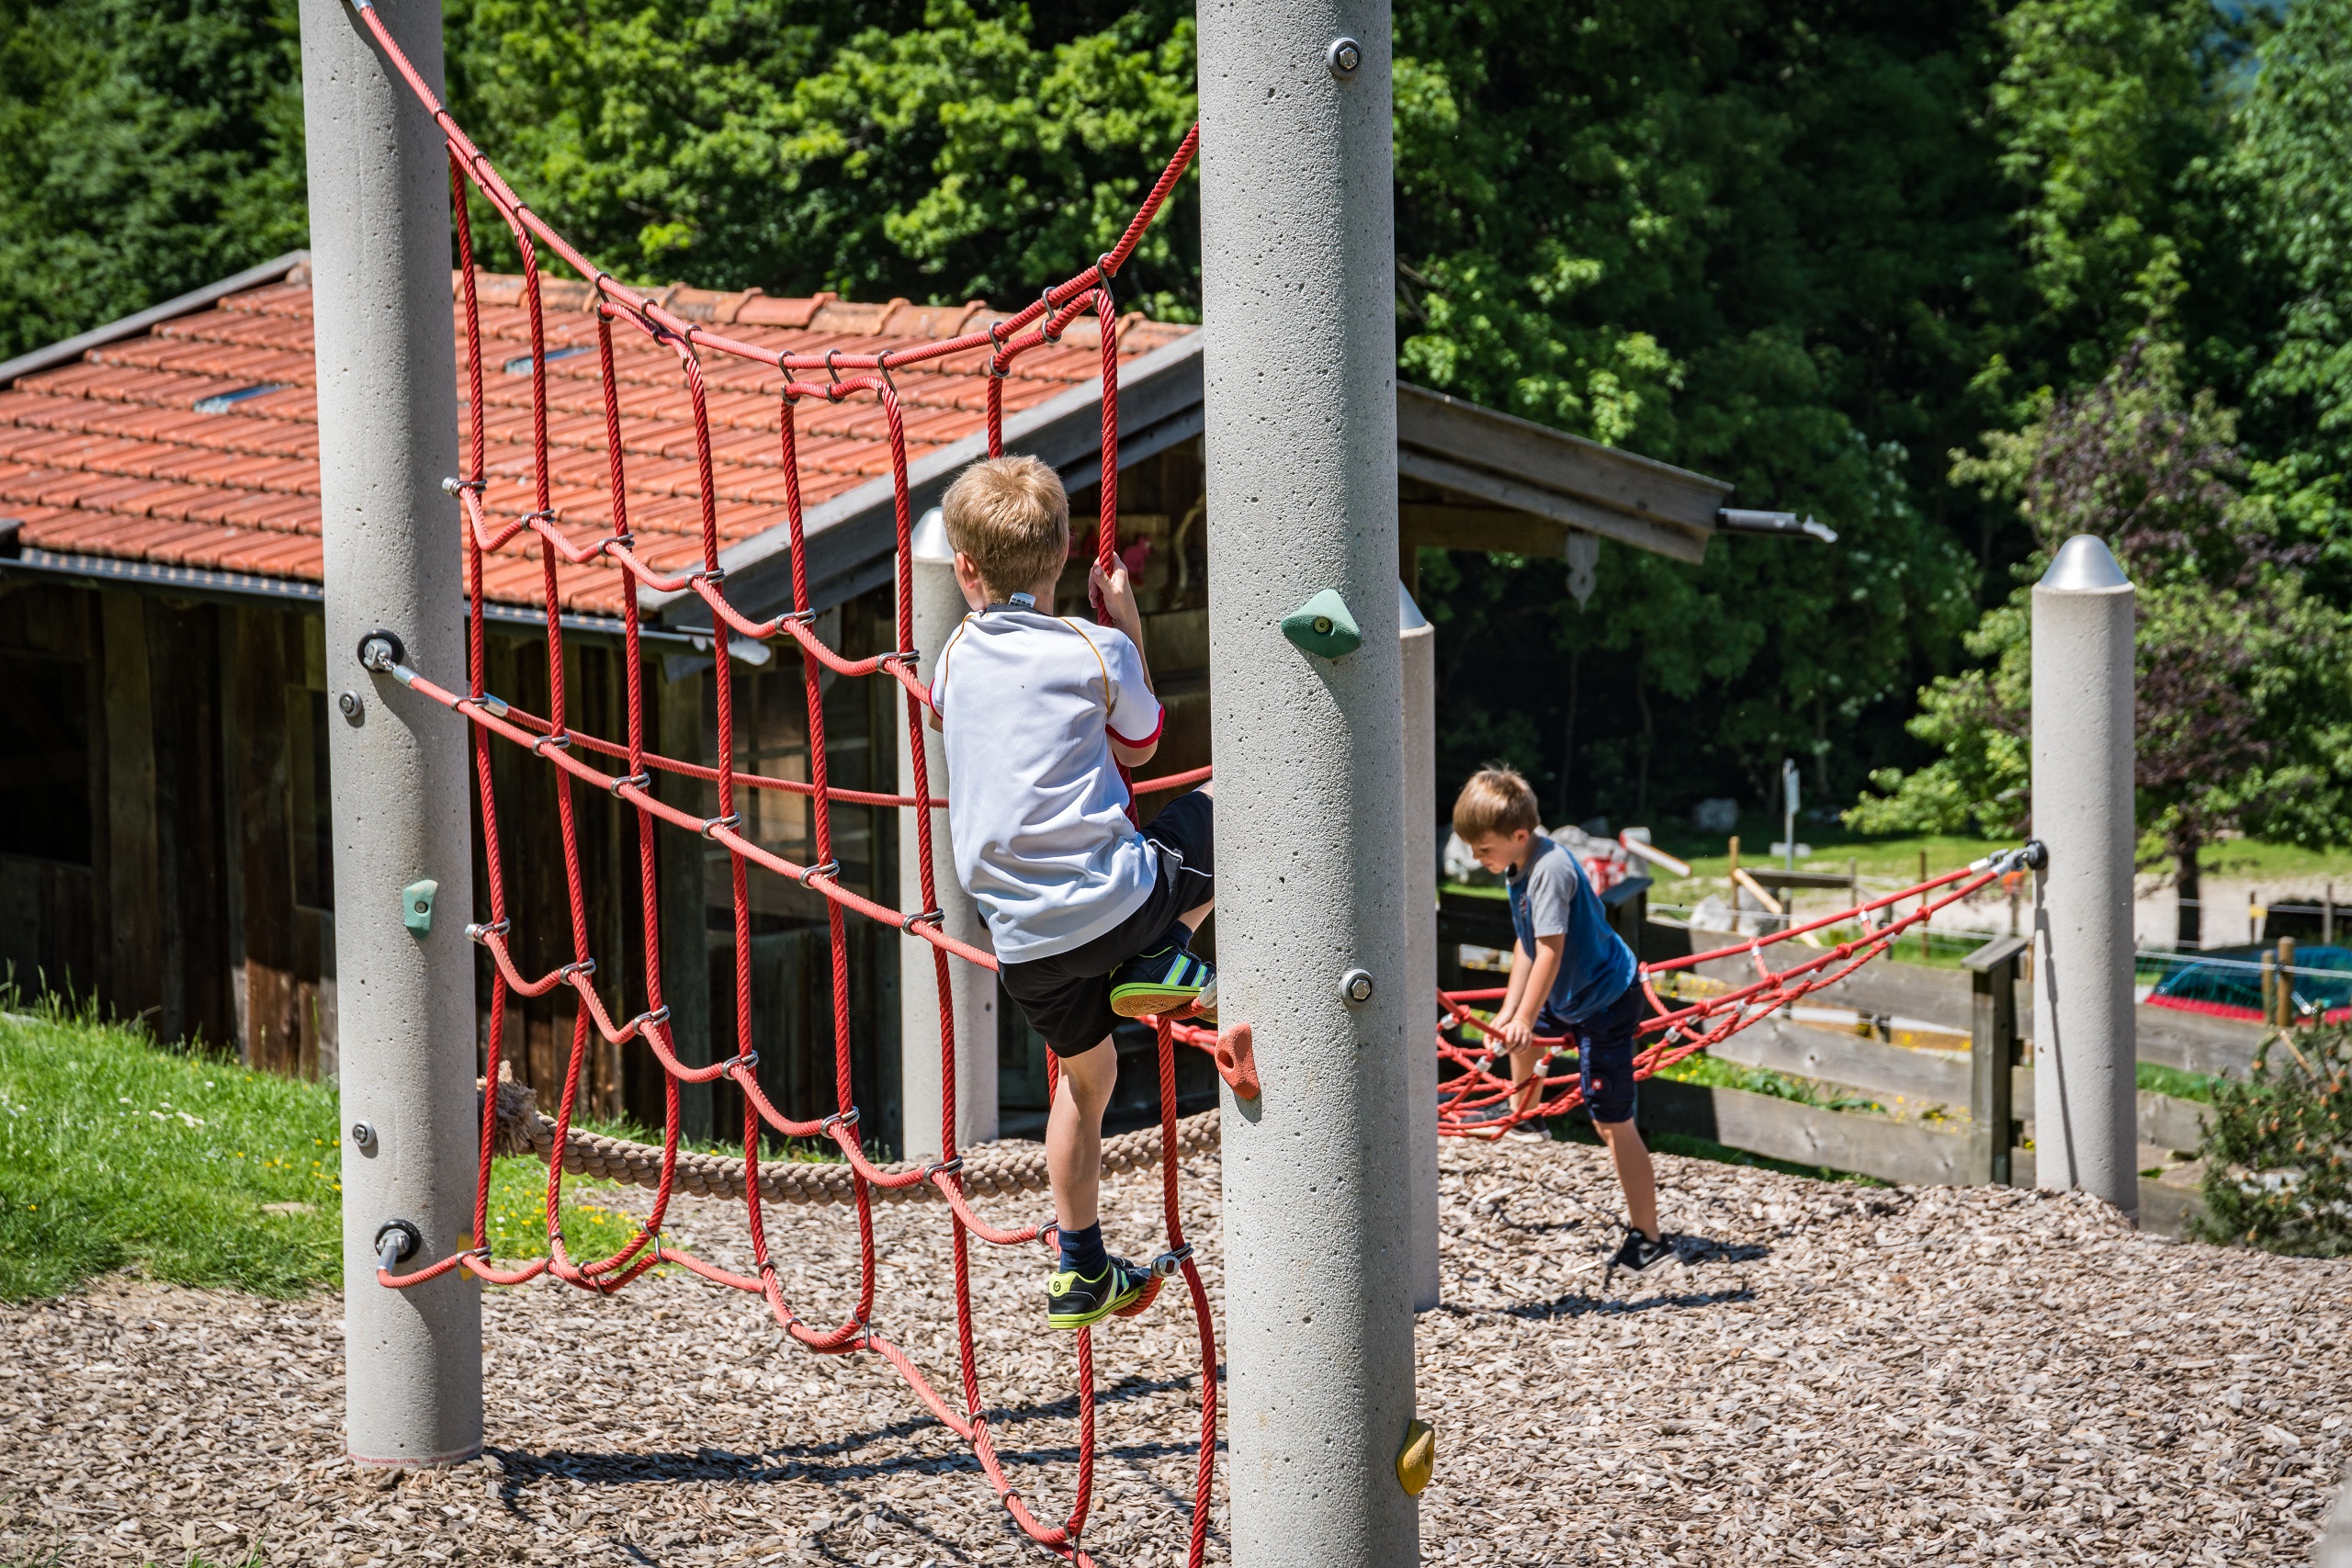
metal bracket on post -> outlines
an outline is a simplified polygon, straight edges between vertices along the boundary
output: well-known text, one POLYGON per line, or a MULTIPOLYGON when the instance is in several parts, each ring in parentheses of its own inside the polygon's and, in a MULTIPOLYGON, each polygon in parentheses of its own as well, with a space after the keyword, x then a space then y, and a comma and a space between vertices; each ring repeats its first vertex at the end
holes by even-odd
POLYGON ((2021 958, 2031 943, 2025 936, 2004 936, 1990 941, 1962 960, 1973 979, 1970 1179, 1976 1184, 2013 1186, 2011 1155, 2014 1143, 2013 1077, 2018 1062, 2016 990, 2021 958))

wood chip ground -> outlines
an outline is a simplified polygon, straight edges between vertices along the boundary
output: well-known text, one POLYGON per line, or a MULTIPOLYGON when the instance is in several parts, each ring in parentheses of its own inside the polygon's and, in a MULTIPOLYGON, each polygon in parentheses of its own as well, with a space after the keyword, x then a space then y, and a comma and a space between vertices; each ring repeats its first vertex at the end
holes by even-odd
MULTIPOLYGON (((2337 1478, 2352 1405, 2352 1267, 2143 1238, 2090 1199, 1996 1190, 1865 1189, 1661 1157, 1668 1226, 1685 1235, 1679 1260, 1601 1288, 1613 1185, 1600 1151, 1567 1145, 1447 1145, 1443 1305, 1419 1321, 1419 1398, 1441 1439, 1437 1479, 1422 1498, 1423 1557, 1434 1564, 1873 1562, 2222 1564, 2307 1562, 2337 1478)), ((341 1347, 334 1298, 279 1303, 111 1278, 77 1297, 0 1311, 0 1563, 370 1563, 858 1564, 862 1568, 1046 1562, 1015 1538, 967 1456, 876 1358, 822 1359, 788 1348, 750 1299, 672 1276, 603 1300, 547 1284, 487 1295, 488 1450, 481 1461, 380 1486, 340 1457, 341 1347)), ((1102 1470, 1086 1545, 1106 1565, 1177 1568, 1197 1427, 1196 1340, 1174 1296, 1101 1335, 1102 1470)), ((1075 1471, 1069 1340, 1043 1331, 1037 1258, 978 1248, 980 1341, 1001 1444, 1027 1495, 1066 1505, 1075 1471)), ((877 1211, 886 1288, 878 1325, 949 1381, 946 1253, 936 1211, 877 1211)), ((842 1308, 854 1232, 842 1209, 769 1210, 788 1292, 813 1318, 842 1308)), ((1187 1164, 1188 1220, 1217 1291, 1217 1168, 1213 1156, 1187 1164)), ((673 1227, 682 1242, 741 1264, 740 1210, 695 1201, 673 1227)), ((1128 1177, 1109 1189, 1105 1230, 1148 1254, 1157 1186, 1128 1177)), ((1224 1560, 1221 1486, 1210 1559, 1224 1560)))

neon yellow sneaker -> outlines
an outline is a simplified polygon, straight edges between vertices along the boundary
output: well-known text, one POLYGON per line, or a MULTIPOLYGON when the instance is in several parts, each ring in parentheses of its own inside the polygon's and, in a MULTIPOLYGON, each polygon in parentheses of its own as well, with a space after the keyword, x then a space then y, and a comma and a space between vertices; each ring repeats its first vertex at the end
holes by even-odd
POLYGON ((1114 1314, 1136 1309, 1158 1281, 1149 1269, 1112 1256, 1103 1272, 1092 1278, 1083 1278, 1075 1270, 1057 1270, 1051 1277, 1047 1285, 1049 1327, 1059 1330, 1073 1330, 1089 1326, 1114 1314))
POLYGON ((1122 1017, 1136 1018, 1158 1014, 1182 1016, 1191 1009, 1191 1016, 1214 1022, 1216 1005, 1216 977, 1213 968, 1182 946, 1172 943, 1126 961, 1113 973, 1109 1001, 1114 1012, 1122 1017))

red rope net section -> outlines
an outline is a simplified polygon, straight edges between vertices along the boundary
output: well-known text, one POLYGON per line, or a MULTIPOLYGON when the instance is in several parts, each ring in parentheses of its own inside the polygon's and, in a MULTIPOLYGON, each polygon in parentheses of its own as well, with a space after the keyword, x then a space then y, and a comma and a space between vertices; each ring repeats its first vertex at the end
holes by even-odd
MULTIPOLYGON (((2036 846, 2029 845, 1994 855, 1855 907, 1720 949, 1641 966, 1638 976, 1653 1012, 1637 1028, 1648 1039, 1635 1053, 1636 1081, 1720 1043, 1747 1026, 1815 991, 1835 985, 1890 949, 1902 935, 2027 863, 2036 846), (1660 983, 1715 960, 1744 958, 1752 964, 1758 978, 1715 995, 1687 998, 1661 994, 1660 983), (1766 950, 1800 940, 1812 944, 1797 961, 1777 971, 1766 962, 1766 950), (1822 947, 1817 933, 1854 923, 1861 934, 1822 947), (1915 900, 1916 906, 1898 914, 1896 907, 1915 900)), ((1457 1073, 1440 1087, 1439 1125, 1442 1134, 1494 1137, 1520 1123, 1565 1114, 1583 1104, 1579 1081, 1539 1077, 1513 1086, 1500 1031, 1477 1007, 1500 1001, 1504 988, 1440 992, 1439 1055, 1457 1073)), ((1566 1037, 1538 1037, 1533 1043, 1546 1053, 1574 1044, 1566 1037)))
MULTIPOLYGON (((941 931, 932 855, 933 812, 946 805, 930 791, 912 631, 910 519, 904 421, 892 372, 956 354, 989 350, 989 449, 1002 450, 1001 378, 1019 355, 1057 340, 1081 313, 1096 315, 1102 344, 1102 496, 1097 558, 1108 566, 1115 547, 1118 353, 1111 284, 1195 154, 1198 130, 1187 135, 1113 250, 992 330, 876 353, 787 354, 735 340, 676 315, 603 273, 526 207, 437 100, 366 0, 359 15, 447 141, 469 394, 464 474, 447 484, 461 506, 469 605, 466 685, 457 692, 390 656, 385 671, 469 722, 483 834, 490 919, 468 929, 494 960, 484 1071, 498 1080, 508 999, 571 987, 579 1002, 548 1161, 547 1256, 502 1265, 486 1246, 495 1096, 486 1094, 471 1248, 379 1282, 399 1289, 460 1269, 492 1284, 516 1285, 543 1274, 581 1289, 614 1292, 662 1262, 762 1299, 778 1325, 812 1352, 878 1354, 895 1367, 932 1414, 967 1443, 1006 1511, 1030 1539, 1075 1564, 1091 1562, 1080 1546, 1092 1495, 1096 1419, 1091 1331, 1074 1336, 1080 1432, 1075 1498, 1057 1521, 1033 1508, 996 1453, 975 1350, 969 1270, 971 1237, 1002 1247, 1052 1243, 1051 1224, 996 1227, 967 1201, 955 1138, 956 1087, 950 959, 995 968, 994 957, 941 931), (733 1008, 738 1042, 752 1040, 749 874, 787 876, 823 897, 830 939, 835 1111, 810 1122, 784 1116, 761 1089, 754 1050, 704 1066, 678 1056, 662 995, 655 824, 703 837, 728 852, 734 939, 733 1008), (568 723, 557 567, 601 562, 628 574, 633 589, 696 594, 711 611, 718 642, 784 640, 801 655, 810 766, 806 783, 737 773, 732 682, 716 680, 717 767, 661 756, 647 749, 638 594, 624 593, 627 737, 617 740, 576 732, 568 723), (896 502, 897 652, 847 660, 818 636, 808 601, 794 409, 805 399, 872 400, 886 421, 896 502), (923 1168, 887 1172, 866 1158, 852 1092, 846 919, 853 915, 900 929, 931 945, 940 1003, 943 1156, 923 1168), (662 1172, 649 1216, 627 1244, 607 1258, 573 1258, 558 1224, 564 1160, 592 1030, 616 1044, 640 1043, 662 1066, 665 1101, 662 1172), (793 609, 764 621, 744 616, 725 597, 704 357, 750 361, 775 372, 791 547, 793 609), (667 575, 642 560, 630 530, 613 339, 616 327, 674 354, 692 418, 700 507, 700 565, 667 575), (582 545, 560 529, 552 503, 540 254, 543 246, 593 284, 612 518, 610 533, 582 545), (773 1259, 756 1174, 764 1133, 828 1140, 853 1169, 860 1265, 853 1301, 831 1321, 810 1319, 784 1294, 773 1259), (470 187, 504 220, 519 254, 530 335, 531 508, 517 519, 493 519, 487 510, 484 357, 468 197, 470 187), (956 1382, 947 1393, 876 1326, 878 1292, 871 1190, 933 1183, 950 1210, 956 1326, 956 1382), (556 769, 572 960, 542 976, 525 976, 514 964, 492 764, 494 741, 524 748, 556 769), (679 1086, 726 1078, 741 1091, 751 1273, 735 1273, 663 1240, 680 1139, 679 1086), (573 796, 581 784, 608 792, 636 810, 647 1010, 624 1021, 611 1016, 596 986, 573 796), (548 712, 528 715, 486 692, 484 560, 527 534, 536 536, 545 604, 548 712), (912 745, 909 794, 848 790, 831 784, 820 687, 822 672, 897 682, 912 745), (841 886, 831 814, 837 803, 912 809, 922 909, 902 913, 841 886), (797 864, 743 836, 738 805, 745 789, 789 790, 811 800, 815 863, 797 864), (714 784, 718 815, 705 819, 655 797, 655 770, 714 784)), ((1185 1280, 1202 1351, 1201 1415, 1189 1563, 1203 1561, 1213 1478, 1217 1353, 1206 1292, 1184 1237, 1178 1205, 1174 1046, 1216 1047, 1209 1031, 1157 1019, 1165 1250, 1139 1313, 1178 1275, 1185 1280)), ((1204 770, 1140 786, 1170 790, 1201 781, 1204 770)))

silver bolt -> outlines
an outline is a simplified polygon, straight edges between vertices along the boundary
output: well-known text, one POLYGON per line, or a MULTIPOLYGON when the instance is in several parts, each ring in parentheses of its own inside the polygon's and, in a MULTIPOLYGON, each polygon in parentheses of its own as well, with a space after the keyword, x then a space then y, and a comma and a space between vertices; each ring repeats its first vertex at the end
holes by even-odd
POLYGON ((371 1123, 365 1121, 355 1121, 349 1130, 349 1135, 355 1145, 364 1150, 374 1146, 377 1140, 377 1134, 371 1123))
POLYGON ((337 705, 346 721, 355 726, 360 724, 364 717, 364 701, 356 692, 345 691, 337 697, 337 705))
POLYGON ((1327 50, 1327 63, 1332 77, 1343 81, 1351 79, 1362 65, 1363 47, 1352 38, 1341 37, 1333 40, 1327 50))
POLYGON ((1367 972, 1360 968, 1349 971, 1340 978, 1340 987, 1342 1000, 1351 1006, 1359 1006, 1369 1001, 1374 993, 1374 978, 1367 972))

